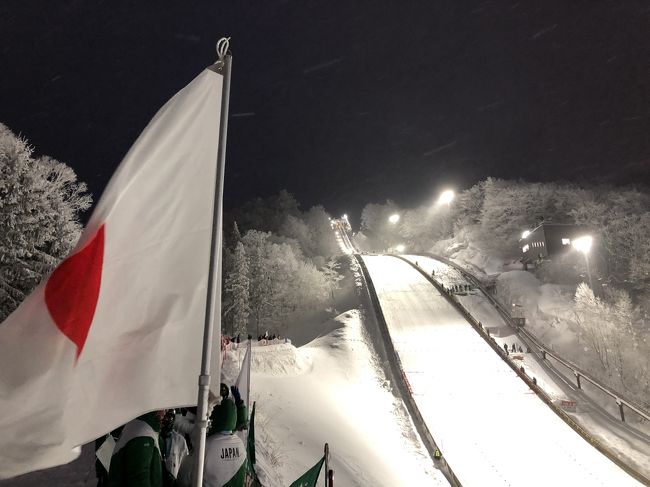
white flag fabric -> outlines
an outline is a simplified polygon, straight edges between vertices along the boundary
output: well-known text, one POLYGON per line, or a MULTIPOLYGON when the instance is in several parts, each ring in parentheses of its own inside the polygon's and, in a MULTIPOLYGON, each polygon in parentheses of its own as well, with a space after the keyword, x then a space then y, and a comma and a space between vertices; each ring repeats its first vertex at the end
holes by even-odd
MULTIPOLYGON (((139 415, 152 410, 196 404, 204 321, 223 77, 206 69, 159 110, 125 157, 104 192, 74 252, 0 326, 0 479, 69 462, 76 457, 73 448, 99 437, 139 415)), ((214 374, 220 378, 218 354, 219 330, 215 330, 214 374)))
POLYGON ((246 350, 239 374, 235 384, 239 391, 242 399, 244 399, 246 407, 250 410, 250 379, 251 357, 251 340, 247 340, 246 350))

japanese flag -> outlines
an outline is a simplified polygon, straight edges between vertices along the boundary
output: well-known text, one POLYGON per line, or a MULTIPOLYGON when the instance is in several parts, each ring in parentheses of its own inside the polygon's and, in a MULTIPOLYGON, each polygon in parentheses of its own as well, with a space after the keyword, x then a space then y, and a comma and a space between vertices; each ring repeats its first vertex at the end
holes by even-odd
MULTIPOLYGON (((208 68, 160 109, 124 158, 97 205, 75 250, 0 326, 0 479, 72 461, 76 455, 73 449, 150 410, 196 404, 204 321, 223 77, 208 68)), ((215 343, 219 343, 219 330, 215 330, 215 343)))

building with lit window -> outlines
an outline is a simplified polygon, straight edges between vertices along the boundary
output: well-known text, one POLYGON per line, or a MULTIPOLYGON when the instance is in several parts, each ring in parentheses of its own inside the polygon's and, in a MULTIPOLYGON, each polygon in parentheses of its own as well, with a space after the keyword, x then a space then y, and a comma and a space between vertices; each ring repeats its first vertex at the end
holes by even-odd
POLYGON ((558 257, 570 251, 572 247, 572 241, 576 238, 583 236, 587 230, 584 227, 572 224, 543 223, 532 230, 524 232, 519 242, 522 255, 521 261, 526 267, 531 264, 536 264, 544 260, 553 260, 554 257, 558 257))

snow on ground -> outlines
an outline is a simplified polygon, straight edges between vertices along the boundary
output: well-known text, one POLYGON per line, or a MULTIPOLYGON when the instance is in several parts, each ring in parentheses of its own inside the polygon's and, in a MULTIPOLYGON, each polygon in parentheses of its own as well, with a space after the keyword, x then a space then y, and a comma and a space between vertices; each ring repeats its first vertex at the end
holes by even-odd
MULTIPOLYGON (((324 442, 329 442, 331 457, 330 468, 335 469, 335 486, 424 486, 449 485, 444 477, 434 466, 414 429, 402 400, 394 396, 364 338, 363 327, 358 310, 352 310, 323 325, 328 333, 299 348, 289 344, 253 347, 251 380, 252 400, 256 402, 256 433, 259 471, 262 482, 268 487, 285 487, 317 462, 322 456, 324 442)), ((241 352, 231 351, 223 368, 227 380, 234 381, 241 352)), ((322 475, 318 485, 323 485, 322 475)))
POLYGON ((590 445, 544 404, 419 272, 396 258, 384 256, 363 256, 375 286, 395 345, 414 392, 414 397, 429 428, 454 471, 464 485, 550 486, 554 485, 623 486, 640 484, 590 445))
MULTIPOLYGON (((491 331, 491 335, 502 348, 504 344, 521 346, 524 353, 511 354, 510 357, 518 367, 523 366, 528 375, 536 378, 538 385, 555 401, 577 399, 577 412, 567 412, 595 437, 604 442, 619 457, 646 475, 650 477, 650 443, 641 435, 636 435, 616 419, 610 421, 580 395, 576 396, 572 390, 547 371, 539 362, 535 355, 526 353, 526 346, 519 341, 514 331, 503 320, 494 307, 480 290, 473 290, 467 293, 456 293, 457 300, 478 320, 491 331)), ((544 315, 558 317, 564 316, 568 307, 567 299, 558 291, 559 285, 539 285, 539 281, 528 272, 512 271, 500 275, 499 279, 507 280, 515 300, 527 309, 538 309, 537 316, 544 315)), ((469 284, 462 275, 455 269, 439 261, 426 257, 410 255, 404 257, 417 265, 427 273, 435 272, 434 278, 448 289, 455 284, 469 284)), ((553 328, 553 336, 565 334, 569 337, 563 340, 556 338, 553 343, 569 343, 575 335, 558 319, 553 328)), ((613 401, 609 400, 611 414, 617 419, 618 410, 613 401)))
MULTIPOLYGON (((395 397, 366 341, 359 311, 351 310, 321 325, 320 337, 299 348, 287 343, 252 347, 251 399, 257 402, 256 417, 257 470, 264 487, 286 487, 322 458, 324 442, 329 442, 331 455, 330 466, 335 472, 335 486, 444 486, 449 485, 441 472, 435 468, 417 434, 402 400, 395 397)), ((54 487, 95 485, 93 446, 87 444, 80 459, 71 464, 30 474, 14 479, 0 481, 0 487, 33 487, 46 485, 54 487)), ((244 351, 243 347, 229 351, 223 369, 226 382, 234 383, 244 351)), ((320 475, 318 486, 324 485, 324 474, 320 475)))

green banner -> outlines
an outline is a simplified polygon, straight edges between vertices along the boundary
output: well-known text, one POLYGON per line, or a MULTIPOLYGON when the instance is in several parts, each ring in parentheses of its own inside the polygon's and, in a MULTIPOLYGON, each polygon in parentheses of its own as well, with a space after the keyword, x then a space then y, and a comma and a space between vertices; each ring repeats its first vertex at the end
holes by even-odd
POLYGON ((325 460, 324 455, 321 460, 304 474, 290 485, 290 487, 315 487, 323 464, 325 460))

